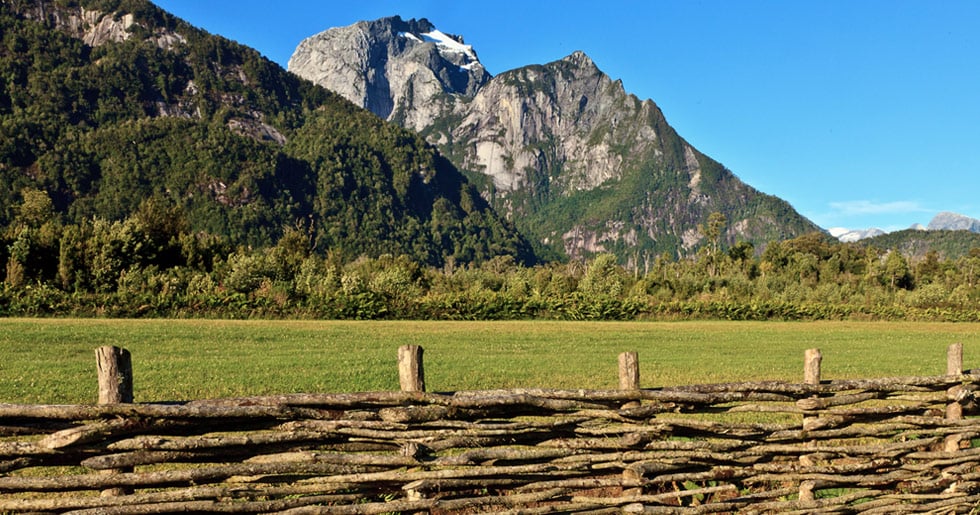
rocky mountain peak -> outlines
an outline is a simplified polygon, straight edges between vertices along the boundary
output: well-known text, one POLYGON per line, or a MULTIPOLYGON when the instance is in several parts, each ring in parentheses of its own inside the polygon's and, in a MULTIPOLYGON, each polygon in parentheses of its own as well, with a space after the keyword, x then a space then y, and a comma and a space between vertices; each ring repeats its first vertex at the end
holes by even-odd
POLYGON ((439 31, 427 18, 406 20, 396 16, 367 22, 359 22, 346 27, 332 28, 303 40, 289 60, 288 69, 293 72, 340 94, 357 105, 367 108, 379 116, 417 129, 431 123, 431 113, 418 109, 423 106, 440 106, 448 100, 443 97, 457 95, 472 96, 490 77, 470 45, 465 44, 462 38, 439 31))
POLYGON ((578 50, 562 59, 561 61, 569 63, 578 68, 593 70, 599 72, 598 68, 589 56, 585 52, 578 50))
POLYGON ((930 221, 927 228, 930 230, 966 230, 980 233, 980 220, 963 215, 951 212, 940 212, 930 221))
POLYGON ((301 42, 289 64, 289 70, 336 92, 384 117, 418 132, 481 185, 483 196, 542 246, 564 257, 579 258, 602 252, 615 252, 624 263, 639 267, 664 250, 684 255, 705 243, 701 228, 711 212, 724 212, 730 224, 726 237, 763 243, 775 237, 791 236, 818 229, 782 201, 760 194, 679 137, 652 100, 643 101, 625 91, 622 82, 605 75, 587 54, 579 50, 551 63, 526 65, 491 78, 463 38, 443 33, 424 20, 404 22, 394 17, 377 21, 329 30, 301 42))

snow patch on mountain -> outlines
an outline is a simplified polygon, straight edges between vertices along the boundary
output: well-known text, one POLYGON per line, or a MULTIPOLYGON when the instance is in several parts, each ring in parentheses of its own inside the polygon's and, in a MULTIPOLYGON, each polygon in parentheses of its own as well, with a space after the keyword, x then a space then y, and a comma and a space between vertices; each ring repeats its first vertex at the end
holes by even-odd
POLYGON ((846 243, 853 242, 886 234, 882 229, 877 228, 873 228, 862 230, 854 230, 837 227, 828 229, 829 233, 840 241, 846 243))
POLYGON ((476 67, 480 67, 484 66, 480 62, 472 46, 461 42, 458 38, 434 28, 430 31, 417 34, 410 32, 398 32, 397 36, 419 43, 423 43, 427 42, 434 43, 439 51, 444 57, 447 54, 462 56, 466 62, 459 67, 464 70, 471 70, 476 67))
POLYGON ((478 60, 476 55, 471 46, 462 43, 450 36, 436 29, 429 32, 421 34, 424 40, 434 42, 441 49, 449 52, 463 54, 475 61, 478 60))

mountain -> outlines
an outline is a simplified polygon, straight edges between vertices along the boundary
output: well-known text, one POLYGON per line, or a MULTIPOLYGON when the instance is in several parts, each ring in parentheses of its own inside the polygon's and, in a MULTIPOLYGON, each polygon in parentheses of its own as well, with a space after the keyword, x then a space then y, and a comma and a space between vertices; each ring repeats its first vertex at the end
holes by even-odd
MULTIPOLYGON (((930 222, 927 227, 917 223, 911 226, 908 231, 967 231, 980 234, 980 220, 951 212, 939 212, 930 222)), ((887 234, 880 229, 874 228, 863 230, 854 230, 843 228, 832 228, 827 231, 841 242, 851 242, 880 236, 887 234)), ((915 239, 914 233, 899 231, 902 235, 907 235, 915 239)))
POLYGON ((351 26, 323 32, 301 42, 287 64, 290 70, 302 70, 302 76, 389 120, 397 120, 406 127, 419 130, 433 123, 427 114, 439 112, 444 108, 424 110, 414 108, 434 100, 438 102, 445 99, 443 94, 473 95, 490 77, 470 46, 464 44, 460 37, 441 33, 427 19, 404 21, 397 17, 368 22, 360 22, 351 26))
POLYGON ((466 264, 508 254, 523 262, 534 260, 532 248, 510 223, 498 216, 464 175, 417 135, 382 120, 333 93, 289 73, 251 49, 195 28, 143 0, 26 1, 0 3, 0 69, 5 70, 0 80, 0 227, 7 227, 3 250, 21 227, 51 221, 85 228, 102 221, 117 222, 140 216, 170 224, 173 239, 209 235, 234 246, 273 246, 288 229, 302 228, 312 249, 352 259, 361 255, 406 254, 421 262, 439 266, 448 260, 466 264), (30 203, 52 207, 41 218, 31 215, 30 203))
POLYGON ((908 229, 897 231, 862 240, 857 244, 873 247, 884 251, 896 250, 911 258, 923 258, 930 252, 935 252, 943 258, 954 259, 969 255, 980 247, 980 234, 963 230, 929 230, 908 229))
POLYGON ((878 228, 872 228, 864 230, 854 230, 843 228, 831 228, 827 230, 832 236, 845 243, 853 242, 886 234, 885 231, 878 228))
MULTIPOLYGON (((917 224, 906 230, 877 234, 861 239, 860 244, 886 250, 895 249, 910 257, 920 258, 933 251, 946 258, 955 259, 970 254, 973 249, 980 248, 980 220, 949 212, 941 212, 934 217, 927 227, 917 224)), ((843 241, 847 234, 837 237, 843 241)))
POLYGON ((933 218, 927 226, 928 230, 964 230, 976 233, 980 233, 980 220, 951 212, 940 212, 933 218))
POLYGON ((490 77, 461 37, 444 35, 426 20, 404 20, 394 17, 327 30, 300 43, 289 63, 289 70, 331 89, 387 119, 419 132, 480 186, 481 194, 518 226, 544 253, 559 257, 583 257, 602 252, 615 252, 622 263, 639 267, 663 251, 682 256, 718 242, 709 241, 708 217, 719 212, 727 219, 720 236, 730 244, 743 239, 760 247, 772 240, 788 238, 820 229, 780 199, 761 193, 739 180, 731 171, 694 148, 675 132, 654 102, 626 93, 621 82, 610 78, 582 51, 547 64, 526 66, 490 77))

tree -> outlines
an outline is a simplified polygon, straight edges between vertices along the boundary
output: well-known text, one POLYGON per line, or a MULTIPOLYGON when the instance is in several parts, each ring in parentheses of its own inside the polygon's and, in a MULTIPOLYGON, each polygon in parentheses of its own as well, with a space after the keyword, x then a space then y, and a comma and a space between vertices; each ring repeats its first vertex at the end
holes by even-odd
POLYGON ((727 219, 724 214, 717 212, 713 212, 708 216, 706 224, 699 227, 711 246, 714 252, 718 252, 720 248, 721 238, 727 224, 727 219))
POLYGON ((901 253, 893 250, 889 252, 885 260, 884 267, 884 272, 887 283, 893 288, 912 289, 913 283, 908 262, 901 253))
POLYGON ((586 272, 579 284, 579 290, 589 296, 607 295, 612 296, 620 296, 626 289, 626 273, 617 263, 615 255, 609 254, 600 254, 590 263, 586 272))
POLYGON ((14 226, 24 226, 36 229, 55 218, 55 213, 52 201, 47 192, 32 187, 26 188, 21 192, 23 199, 17 210, 17 216, 14 222, 14 226))

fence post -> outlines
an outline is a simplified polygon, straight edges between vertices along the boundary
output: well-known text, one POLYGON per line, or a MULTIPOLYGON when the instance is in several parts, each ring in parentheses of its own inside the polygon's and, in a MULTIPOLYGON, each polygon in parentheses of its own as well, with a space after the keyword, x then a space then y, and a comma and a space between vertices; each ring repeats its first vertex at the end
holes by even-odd
POLYGON ((618 358, 619 368, 619 390, 639 390, 639 368, 638 353, 634 351, 621 353, 618 358))
POLYGON ((820 349, 807 349, 805 352, 804 375, 804 383, 811 385, 819 385, 820 383, 822 355, 820 349))
POLYGON ((398 348, 398 364, 400 384, 401 390, 407 392, 425 392, 425 386, 423 364, 423 347, 416 345, 405 345, 398 348))
MULTIPOLYGON (((948 421, 957 421, 963 419, 961 399, 964 392, 962 385, 955 385, 947 390, 947 398, 948 402, 945 413, 945 419, 948 421)), ((946 374, 958 376, 963 374, 963 347, 962 343, 955 343, 949 345, 947 349, 947 369, 946 374)), ((962 435, 948 435, 945 440, 944 450, 948 452, 959 451, 962 435)))
MULTIPOLYGON (((804 357, 804 383, 810 385, 819 385, 821 380, 821 371, 822 355, 820 349, 806 349, 804 357)), ((814 501, 815 497, 813 491, 815 485, 814 481, 807 480, 800 483, 798 500, 805 503, 814 501)), ((818 421, 819 417, 808 417, 804 415, 803 420, 803 430, 805 431, 818 421)), ((800 459, 802 463, 808 462, 809 458, 805 455, 801 455, 800 459)))
MULTIPOLYGON (((634 351, 619 353, 618 360, 618 369, 619 389, 625 391, 637 391, 640 389, 639 382, 639 367, 638 352, 634 351)), ((632 474, 631 470, 623 470, 624 486, 621 495, 624 497, 633 497, 643 495, 643 488, 637 485, 642 482, 642 472, 638 477, 632 474), (631 487, 627 487, 627 483, 634 483, 638 484, 631 487)), ((620 409, 630 409, 637 408, 641 406, 640 400, 632 400, 623 404, 620 409)))
POLYGON ((128 350, 112 346, 104 346, 96 349, 98 376, 98 404, 108 404, 133 403, 133 384, 131 356, 128 350))
MULTIPOLYGON (((113 346, 103 346, 96 349, 98 380, 98 404, 103 405, 110 404, 133 403, 133 378, 131 354, 128 350, 113 346)), ((105 497, 110 497, 126 495, 131 492, 125 488, 110 488, 101 491, 100 496, 105 497)), ((104 474, 112 474, 132 472, 132 467, 116 469, 108 469, 99 471, 104 474)))

